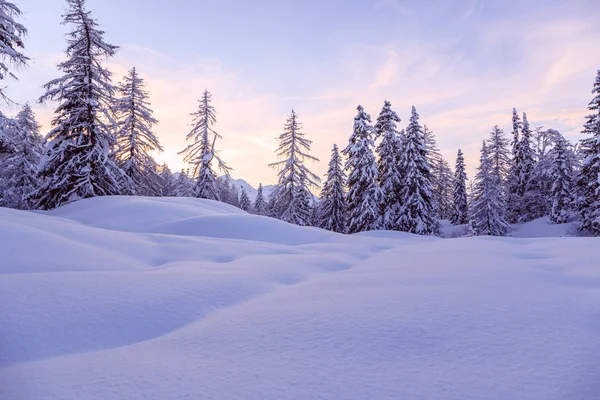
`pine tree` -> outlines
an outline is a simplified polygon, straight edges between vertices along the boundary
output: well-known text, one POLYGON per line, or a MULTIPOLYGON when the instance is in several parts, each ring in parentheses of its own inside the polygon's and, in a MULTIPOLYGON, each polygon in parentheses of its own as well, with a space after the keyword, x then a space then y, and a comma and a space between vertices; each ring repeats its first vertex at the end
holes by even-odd
POLYGON ((261 215, 265 215, 265 212, 266 204, 263 192, 263 188, 262 183, 259 183, 259 185, 257 191, 257 195, 254 204, 253 209, 255 214, 261 215))
POLYGON ((133 190, 135 194, 149 196, 160 195, 160 188, 154 171, 157 165, 150 152, 163 150, 158 139, 152 131, 152 126, 159 122, 153 117, 148 100, 149 93, 145 90, 145 82, 138 74, 134 66, 118 86, 119 97, 115 102, 113 110, 118 121, 117 138, 117 150, 115 156, 117 163, 133 183, 133 190))
POLYGON ((507 207, 507 217, 509 221, 514 222, 518 221, 519 215, 520 197, 518 193, 519 179, 520 172, 519 168, 520 164, 520 156, 519 151, 520 135, 519 133, 522 126, 519 116, 515 108, 513 108, 512 125, 513 126, 511 146, 512 150, 512 158, 509 167, 508 175, 505 187, 507 207))
MULTIPOLYGON (((0 0, 0 81, 4 80, 8 77, 16 78, 12 72, 11 67, 19 68, 27 65, 29 58, 24 55, 19 49, 24 48, 23 38, 27 35, 27 30, 22 24, 15 22, 15 17, 21 17, 22 13, 16 5, 6 0, 0 0)), ((4 87, 0 87, 0 95, 3 99, 8 100, 5 94, 4 87)))
POLYGON ((535 165, 535 161, 534 152, 532 147, 531 132, 526 114, 523 112, 523 127, 521 133, 522 133, 518 148, 518 157, 517 162, 519 173, 519 178, 517 188, 517 194, 519 197, 519 202, 520 204, 518 208, 520 210, 518 218, 518 222, 525 222, 533 219, 537 216, 528 206, 527 198, 530 190, 530 182, 533 176, 535 165))
POLYGON ((278 217, 284 221, 302 226, 310 226, 310 200, 312 196, 310 192, 310 187, 318 188, 319 177, 310 171, 303 162, 307 159, 319 162, 317 158, 308 154, 312 141, 305 138, 305 134, 301 130, 302 126, 296 113, 292 110, 286 121, 283 132, 279 137, 280 144, 277 150, 277 155, 285 159, 268 165, 279 169, 278 178, 278 184, 275 194, 277 199, 278 217))
POLYGON ((64 72, 63 76, 50 82, 45 85, 46 93, 38 100, 42 103, 53 100, 59 102, 46 147, 40 166, 40 175, 44 181, 39 190, 34 193, 33 198, 38 208, 47 209, 55 208, 79 199, 97 196, 123 194, 119 182, 125 175, 109 156, 109 149, 115 142, 112 125, 106 122, 112 120, 109 112, 115 88, 111 83, 111 73, 100 64, 102 60, 114 55, 117 47, 106 43, 103 39, 104 32, 98 29, 98 24, 85 9, 84 0, 67 0, 69 8, 64 17, 65 24, 73 24, 75 29, 67 36, 68 46, 66 52, 67 60, 59 64, 58 68, 64 72))
POLYGON ((346 209, 347 209, 345 194, 345 183, 347 178, 342 167, 342 160, 337 145, 334 144, 325 183, 324 184, 321 193, 321 199, 317 208, 316 219, 315 225, 321 228, 340 233, 347 233, 346 209))
POLYGON ((589 136, 581 141, 581 151, 584 157, 582 168, 577 183, 577 194, 578 196, 577 205, 581 220, 580 228, 588 231, 597 236, 600 236, 600 70, 598 70, 592 93, 594 97, 587 107, 592 112, 587 118, 583 132, 589 136))
POLYGON ((485 140, 482 146, 480 164, 475 179, 474 195, 472 208, 473 222, 474 228, 478 235, 503 236, 511 229, 506 221, 505 216, 505 206, 501 194, 501 188, 498 183, 491 157, 489 155, 487 146, 485 140))
POLYGON ((39 181, 37 177, 37 169, 43 149, 43 139, 39 133, 40 127, 36 120, 33 112, 30 106, 26 104, 12 123, 16 134, 15 140, 17 141, 15 150, 7 159, 5 165, 0 174, 3 182, 4 191, 1 204, 9 207, 21 209, 30 209, 31 205, 28 200, 27 196, 37 189, 39 185, 39 181))
POLYGON ((250 212, 252 204, 251 203, 247 192, 242 185, 241 189, 240 202, 240 208, 246 212, 250 212))
POLYGON ((418 121, 419 117, 414 106, 413 106, 409 125, 406 130, 406 137, 400 167, 404 172, 404 178, 401 196, 401 207, 399 223, 403 230, 412 233, 428 235, 437 235, 439 231, 439 226, 436 216, 435 206, 432 193, 432 178, 427 159, 427 152, 424 141, 423 130, 418 121))
POLYGON ((457 156, 455 171, 453 182, 453 213, 451 219, 451 223, 454 225, 460 225, 468 223, 469 219, 469 206, 466 185, 467 179, 465 163, 462 151, 459 148, 457 156))
POLYGON ((193 129, 186 135, 186 140, 192 142, 180 154, 184 154, 184 162, 190 163, 193 167, 193 172, 192 176, 196 179, 195 192, 196 197, 215 200, 220 200, 220 195, 217 181, 217 177, 212 165, 213 159, 217 161, 219 170, 228 174, 229 168, 221 159, 215 149, 215 143, 218 138, 223 138, 211 128, 216 122, 216 113, 214 108, 211 104, 212 96, 206 89, 202 98, 199 102, 199 110, 192 114, 193 118, 193 129))
POLYGON ((354 120, 353 132, 343 153, 348 159, 344 168, 349 172, 347 182, 348 191, 347 196, 348 233, 353 233, 377 229, 378 225, 381 191, 377 183, 377 166, 373 152, 374 143, 373 141, 374 127, 370 125, 371 117, 364 110, 360 104, 357 108, 358 113, 354 120))
POLYGON ((572 175, 572 171, 567 158, 567 144, 564 138, 561 137, 557 143, 553 151, 553 157, 551 174, 552 180, 551 201, 550 220, 557 224, 568 222, 573 199, 571 189, 572 175))
POLYGON ((188 174, 188 172, 182 169, 175 179, 174 186, 175 186, 174 191, 174 195, 177 197, 194 197, 194 183, 192 179, 188 174))
MULTIPOLYGON (((503 188, 505 187, 508 174, 510 170, 510 159, 509 155, 510 151, 508 147, 509 141, 505 136, 503 130, 496 125, 490 134, 490 138, 488 144, 489 154, 491 158, 493 169, 493 173, 495 174, 498 181, 503 188)), ((515 135, 518 137, 518 130, 515 135)))
POLYGON ((432 183, 432 191, 433 197, 436 207, 438 217, 442 219, 450 219, 453 213, 452 198, 452 172, 447 161, 440 155, 435 164, 431 166, 432 176, 433 180, 432 183))
POLYGON ((176 195, 176 186, 174 178, 172 173, 170 169, 166 163, 162 163, 164 164, 160 168, 159 174, 160 180, 160 187, 161 185, 160 195, 164 197, 170 197, 176 195))
POLYGON ((400 206, 399 198, 401 185, 401 175, 399 170, 397 161, 399 157, 398 151, 401 151, 401 145, 396 124, 400 119, 396 113, 391 108, 391 102, 385 101, 374 128, 377 137, 383 138, 376 150, 378 157, 378 180, 381 191, 381 199, 379 207, 379 215, 380 219, 378 223, 379 228, 391 230, 398 229, 397 223, 400 206))

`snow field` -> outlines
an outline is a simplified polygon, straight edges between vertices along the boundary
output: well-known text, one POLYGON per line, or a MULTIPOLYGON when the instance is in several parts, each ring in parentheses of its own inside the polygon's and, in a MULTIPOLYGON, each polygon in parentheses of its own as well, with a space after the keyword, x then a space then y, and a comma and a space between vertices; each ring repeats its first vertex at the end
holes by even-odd
MULTIPOLYGON (((600 392, 600 319, 600 272, 596 238, 474 238, 444 239, 381 231, 346 236, 251 215, 221 203, 194 199, 115 197, 81 201, 45 214, 0 209, 0 380, 0 399, 255 399, 560 399, 595 400, 600 392)), ((541 235, 544 221, 529 230, 541 235)))

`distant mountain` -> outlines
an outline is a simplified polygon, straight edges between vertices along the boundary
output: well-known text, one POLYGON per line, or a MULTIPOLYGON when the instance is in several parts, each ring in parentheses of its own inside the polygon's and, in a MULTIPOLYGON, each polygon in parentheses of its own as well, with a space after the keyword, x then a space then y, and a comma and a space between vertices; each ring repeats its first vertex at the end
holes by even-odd
MULTIPOLYGON (((239 190, 243 187, 246 191, 250 200, 253 202, 255 201, 257 194, 257 189, 248 183, 243 179, 236 179, 230 176, 230 180, 239 190)), ((272 192, 275 189, 276 185, 263 185, 263 195, 266 199, 272 192)), ((226 177, 224 175, 218 178, 221 179, 225 179, 226 177)))

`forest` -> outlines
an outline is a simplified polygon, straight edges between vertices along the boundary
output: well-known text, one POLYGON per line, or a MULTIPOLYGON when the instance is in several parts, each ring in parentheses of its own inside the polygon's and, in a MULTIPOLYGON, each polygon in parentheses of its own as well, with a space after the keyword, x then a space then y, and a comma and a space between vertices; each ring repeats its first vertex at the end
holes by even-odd
MULTIPOLYGON (((276 150, 279 161, 271 164, 278 176, 275 188, 266 196, 260 184, 255 201, 251 201, 244 189, 236 187, 229 177, 230 169, 217 150, 221 136, 214 130, 218 118, 208 89, 200 97, 196 110, 191 116, 191 129, 186 138, 188 145, 180 153, 189 169, 173 172, 167 164, 159 165, 150 154, 163 148, 152 128, 159 122, 154 118, 145 81, 135 67, 117 84, 104 64, 119 48, 104 41, 104 33, 83 0, 67 0, 68 10, 62 18, 72 31, 66 36, 65 58, 57 67, 62 74, 44 85, 44 93, 35 102, 57 104, 50 132, 42 132, 30 104, 13 105, 3 89, 0 93, 6 103, 19 109, 13 117, 0 112, 0 206, 27 210, 49 210, 89 197, 118 195, 195 197, 229 203, 249 212, 268 216, 302 226, 314 226, 341 233, 354 233, 373 230, 393 230, 425 235, 439 235, 440 219, 464 226, 464 234, 502 236, 510 232, 512 224, 525 222, 546 216, 555 224, 578 221, 582 233, 600 236, 600 69, 593 82, 589 113, 582 128, 585 138, 577 143, 570 143, 554 128, 530 128, 527 115, 512 108, 512 132, 507 134, 497 126, 481 128, 491 132, 483 138, 477 174, 469 181, 462 151, 458 148, 454 167, 440 154, 433 131, 420 123, 420 116, 413 105, 406 127, 387 100, 375 119, 359 105, 354 119, 353 130, 346 145, 333 145, 327 173, 323 180, 309 169, 308 161, 319 161, 310 153, 312 141, 306 137, 299 115, 293 109, 287 117, 276 150)), ((20 22, 21 10, 11 2, 0 0, 0 80, 16 78, 18 68, 26 67, 29 61, 24 40, 28 30, 20 22)))

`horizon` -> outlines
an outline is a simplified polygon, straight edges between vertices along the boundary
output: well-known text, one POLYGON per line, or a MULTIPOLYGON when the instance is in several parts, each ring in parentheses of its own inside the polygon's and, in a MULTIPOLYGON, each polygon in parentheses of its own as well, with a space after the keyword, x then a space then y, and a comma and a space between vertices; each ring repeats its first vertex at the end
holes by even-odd
MULTIPOLYGON (((323 177, 334 142, 342 149, 350 136, 357 104, 363 105, 374 121, 386 99, 401 118, 400 129, 406 126, 413 103, 424 124, 436 134, 439 149, 453 168, 458 147, 464 152, 470 179, 477 165, 481 142, 497 124, 510 136, 512 107, 527 114, 532 128, 540 126, 559 130, 572 143, 580 138, 596 70, 600 67, 600 53, 589 51, 600 38, 600 11, 591 0, 576 0, 566 5, 559 1, 531 1, 517 9, 498 0, 400 1, 396 0, 329 2, 308 1, 293 5, 270 1, 258 3, 228 1, 206 4, 180 0, 181 7, 164 8, 159 1, 87 0, 89 10, 106 33, 105 40, 120 47, 116 57, 107 61, 115 85, 134 65, 146 82, 152 107, 159 122, 154 129, 166 152, 156 156, 158 163, 167 162, 174 173, 183 167, 180 155, 197 101, 206 88, 212 93, 217 115, 216 131, 225 138, 217 143, 223 158, 233 169, 231 175, 252 185, 276 183, 276 171, 267 165, 276 160, 277 138, 291 109, 296 109, 308 139, 313 141, 312 154, 322 162, 307 164, 318 175, 323 177), (195 15, 210 15, 195 28, 195 15), (198 46, 198 38, 208 37, 213 39, 198 46), (133 11, 139 13, 133 23, 128 18, 133 11), (231 16, 232 4, 239 12, 231 16), (145 24, 160 19, 161 24, 145 24), (121 13, 113 13, 118 4, 121 13)), ((32 59, 28 68, 18 71, 19 80, 8 83, 8 95, 20 103, 30 102, 46 134, 56 104, 39 105, 36 101, 44 93, 42 85, 60 75, 55 66, 64 59, 65 33, 71 28, 60 24, 67 2, 34 0, 17 2, 24 14, 20 20, 29 30, 24 53, 32 59)))

